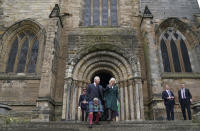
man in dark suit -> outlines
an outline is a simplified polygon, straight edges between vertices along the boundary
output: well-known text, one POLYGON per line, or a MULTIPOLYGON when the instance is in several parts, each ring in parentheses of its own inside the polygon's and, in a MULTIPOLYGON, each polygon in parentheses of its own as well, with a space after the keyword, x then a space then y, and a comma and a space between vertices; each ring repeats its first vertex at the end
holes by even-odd
POLYGON ((185 88, 185 85, 183 84, 181 84, 181 88, 178 92, 179 103, 180 103, 183 116, 184 120, 186 120, 186 117, 185 108, 187 108, 188 116, 190 121, 192 118, 191 119, 191 114, 190 105, 192 101, 192 96, 189 90, 190 89, 185 88))
POLYGON ((165 85, 165 89, 162 93, 162 99, 164 99, 164 102, 166 110, 167 116, 167 120, 174 120, 174 105, 175 103, 174 96, 173 92, 172 92, 167 84, 165 85))
POLYGON ((98 114, 96 114, 96 119, 95 123, 97 124, 99 121, 99 117, 100 119, 101 112, 103 112, 103 108, 101 103, 103 98, 103 90, 101 85, 99 85, 100 81, 100 79, 97 75, 94 79, 94 83, 88 85, 87 93, 86 97, 87 95, 87 100, 89 104, 88 110, 89 114, 88 116, 89 120, 89 128, 92 128, 93 118, 93 114, 94 112, 98 114))

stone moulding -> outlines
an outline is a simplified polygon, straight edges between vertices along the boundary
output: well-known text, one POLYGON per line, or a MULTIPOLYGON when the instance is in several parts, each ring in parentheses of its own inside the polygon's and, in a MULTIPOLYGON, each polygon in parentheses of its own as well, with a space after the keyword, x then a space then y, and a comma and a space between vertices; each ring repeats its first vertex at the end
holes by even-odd
POLYGON ((23 75, 13 74, 0 74, 0 80, 41 80, 41 76, 40 75, 36 75, 32 74, 34 75, 28 74, 29 75, 25 74, 23 75))
POLYGON ((162 79, 177 79, 181 78, 182 80, 182 78, 189 79, 200 79, 200 73, 165 73, 161 74, 162 79))

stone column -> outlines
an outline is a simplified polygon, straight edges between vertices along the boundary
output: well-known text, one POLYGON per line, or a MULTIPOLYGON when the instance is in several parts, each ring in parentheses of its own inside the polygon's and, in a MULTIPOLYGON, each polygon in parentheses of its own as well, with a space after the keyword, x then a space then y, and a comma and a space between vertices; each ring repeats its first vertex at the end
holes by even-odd
POLYGON ((121 111, 120 115, 121 113, 120 118, 121 120, 125 120, 125 116, 124 111, 125 113, 124 106, 124 94, 123 96, 124 91, 123 88, 124 90, 123 83, 122 82, 118 83, 120 84, 120 111, 121 111))
POLYGON ((40 85, 38 98, 36 102, 37 102, 37 106, 36 110, 38 115, 38 117, 32 119, 35 119, 41 121, 49 121, 54 119, 54 108, 55 104, 53 98, 54 94, 55 82, 56 78, 55 77, 55 59, 56 61, 55 55, 54 40, 56 37, 56 35, 55 35, 58 30, 59 26, 59 19, 57 18, 51 18, 53 19, 49 19, 47 28, 46 41, 45 47, 43 64, 41 74, 41 81, 40 85))
POLYGON ((62 115, 62 120, 70 120, 69 111, 70 113, 70 104, 71 100, 70 102, 71 94, 72 80, 72 78, 68 78, 66 79, 65 80, 64 91, 63 100, 62 115))
POLYGON ((129 101, 129 97, 128 99, 129 95, 130 92, 128 92, 127 81, 122 82, 124 83, 124 90, 125 94, 124 92, 125 97, 124 95, 125 101, 125 120, 129 120, 129 115, 130 117, 129 110, 129 103, 130 105, 129 101))
POLYGON ((141 116, 140 105, 140 101, 139 90, 139 86, 135 81, 135 90, 136 104, 136 119, 139 120, 141 119, 140 114, 141 116))
POLYGON ((135 116, 133 115, 135 115, 134 108, 134 99, 133 95, 134 95, 133 91, 133 87, 134 83, 133 80, 128 80, 128 83, 129 87, 128 85, 129 91, 129 96, 130 102, 129 100, 130 110, 130 114, 131 120, 135 120, 135 116))
MULTIPOLYGON (((82 92, 83 84, 83 82, 79 81, 78 84, 78 96, 77 94, 78 98, 78 103, 79 102, 79 98, 82 92)), ((78 114, 77 117, 78 115, 78 120, 81 120, 81 109, 78 109, 78 114)), ((79 103, 76 104, 78 105, 79 103)))
POLYGON ((73 90, 72 88, 73 93, 72 100, 71 99, 72 105, 72 113, 71 111, 72 115, 72 120, 76 120, 76 114, 78 110, 77 109, 78 106, 76 105, 78 104, 77 101, 78 85, 76 80, 75 82, 74 80, 73 85, 73 90))
POLYGON ((157 43, 155 38, 158 36, 155 36, 155 25, 153 24, 153 20, 150 18, 144 18, 142 23, 141 26, 142 34, 146 34, 144 37, 144 46, 146 47, 145 56, 147 56, 147 61, 148 65, 146 66, 148 71, 148 82, 150 90, 151 98, 152 98, 150 102, 150 107, 152 119, 163 119, 163 111, 165 111, 164 107, 163 106, 163 102, 161 96, 161 94, 163 89, 161 85, 162 81, 161 76, 162 71, 161 66, 162 62, 160 60, 159 50, 157 49, 160 49, 159 44, 160 43, 157 43))
POLYGON ((140 120, 144 120, 144 107, 143 96, 142 81, 141 79, 135 79, 136 93, 138 94, 138 98, 140 98, 136 100, 137 102, 137 106, 140 106, 135 109, 139 108, 140 112, 139 110, 140 113, 137 114, 137 119, 140 120))

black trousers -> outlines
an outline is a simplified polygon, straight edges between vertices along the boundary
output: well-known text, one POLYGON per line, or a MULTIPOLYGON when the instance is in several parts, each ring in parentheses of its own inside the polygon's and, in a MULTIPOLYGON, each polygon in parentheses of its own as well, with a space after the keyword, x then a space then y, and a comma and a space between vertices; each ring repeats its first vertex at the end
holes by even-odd
POLYGON ((87 110, 83 110, 82 108, 81 112, 82 110, 82 121, 87 121, 87 119, 88 115, 87 110))
POLYGON ((188 117, 190 121, 192 119, 191 116, 190 102, 191 101, 185 100, 187 99, 182 99, 180 105, 181 103, 181 108, 184 120, 186 120, 186 114, 185 109, 187 109, 188 117))
POLYGON ((167 116, 167 120, 174 120, 174 103, 169 102, 169 103, 165 105, 166 109, 167 116))

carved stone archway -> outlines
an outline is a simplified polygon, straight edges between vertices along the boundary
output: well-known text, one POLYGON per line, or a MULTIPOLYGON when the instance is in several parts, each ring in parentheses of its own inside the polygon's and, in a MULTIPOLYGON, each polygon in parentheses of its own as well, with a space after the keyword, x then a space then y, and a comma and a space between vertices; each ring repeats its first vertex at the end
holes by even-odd
POLYGON ((135 62, 134 61, 135 65, 133 65, 123 56, 113 51, 103 50, 101 51, 97 51, 89 53, 83 56, 78 60, 71 61, 67 66, 65 78, 65 84, 64 89, 63 102, 62 119, 69 120, 80 120, 81 113, 78 109, 78 99, 81 93, 83 87, 87 87, 95 73, 101 71, 109 72, 117 79, 117 83, 119 88, 120 100, 120 110, 119 112, 120 120, 139 120, 144 119, 143 100, 142 85, 140 76, 138 76, 140 70, 139 61, 135 62))

